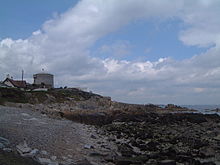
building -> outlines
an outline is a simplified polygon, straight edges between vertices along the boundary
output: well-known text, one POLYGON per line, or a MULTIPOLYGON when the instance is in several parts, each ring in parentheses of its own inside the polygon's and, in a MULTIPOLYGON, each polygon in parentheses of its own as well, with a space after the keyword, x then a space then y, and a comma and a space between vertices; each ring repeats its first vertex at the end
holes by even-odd
POLYGON ((0 83, 0 88, 8 88, 10 87, 6 85, 1 82, 0 83))
POLYGON ((27 85, 26 81, 18 80, 14 80, 10 78, 7 78, 1 83, 9 87, 22 88, 26 88, 27 86, 27 85))
POLYGON ((54 88, 54 76, 52 74, 46 73, 37 73, 39 74, 35 74, 33 75, 34 81, 33 85, 38 87, 45 88, 54 88))

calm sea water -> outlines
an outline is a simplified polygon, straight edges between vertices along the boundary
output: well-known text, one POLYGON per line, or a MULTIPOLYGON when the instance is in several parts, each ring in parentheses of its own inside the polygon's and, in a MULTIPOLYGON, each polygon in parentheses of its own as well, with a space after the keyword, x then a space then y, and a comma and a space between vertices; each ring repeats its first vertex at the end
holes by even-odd
POLYGON ((220 110, 220 105, 181 105, 182 107, 186 107, 192 109, 198 110, 198 112, 205 114, 216 114, 220 115, 220 112, 211 111, 217 108, 219 108, 220 110))

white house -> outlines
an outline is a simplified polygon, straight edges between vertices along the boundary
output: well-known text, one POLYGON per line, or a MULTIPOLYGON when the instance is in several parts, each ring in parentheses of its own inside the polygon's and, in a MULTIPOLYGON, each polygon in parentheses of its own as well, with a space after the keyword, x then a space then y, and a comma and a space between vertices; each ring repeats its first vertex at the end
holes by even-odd
POLYGON ((27 85, 26 81, 15 80, 8 78, 7 78, 2 82, 5 86, 6 85, 10 87, 21 88, 26 88, 27 85))

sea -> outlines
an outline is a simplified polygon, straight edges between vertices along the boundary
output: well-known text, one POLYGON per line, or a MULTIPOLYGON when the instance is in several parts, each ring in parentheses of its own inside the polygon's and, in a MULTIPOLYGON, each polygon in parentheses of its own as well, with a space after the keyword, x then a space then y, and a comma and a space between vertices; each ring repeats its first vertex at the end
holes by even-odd
POLYGON ((180 105, 181 107, 185 107, 191 109, 192 109, 199 111, 195 113, 211 114, 216 114, 220 115, 220 105, 180 105), (219 109, 219 111, 216 111, 216 109, 219 109))

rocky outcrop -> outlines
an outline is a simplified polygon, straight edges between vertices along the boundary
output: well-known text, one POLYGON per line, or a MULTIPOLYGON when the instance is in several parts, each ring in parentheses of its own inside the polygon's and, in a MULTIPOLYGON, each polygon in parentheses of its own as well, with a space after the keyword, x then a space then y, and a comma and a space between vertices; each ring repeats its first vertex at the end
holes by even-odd
MULTIPOLYGON (((126 118, 121 118, 115 122, 114 121, 110 124, 101 127, 108 136, 115 137, 111 139, 118 145, 118 149, 120 153, 119 157, 110 159, 108 160, 116 164, 156 164, 154 165, 163 164, 193 164, 197 165, 208 164, 212 165, 219 164, 220 156, 219 146, 220 138, 220 117, 216 115, 188 114, 154 114, 148 113, 144 119, 143 116, 139 122, 137 119, 128 121, 126 118)), ((133 118, 138 118, 138 116, 133 116, 133 118)))
POLYGON ((171 104, 168 105, 163 108, 159 106, 151 104, 147 104, 145 105, 121 103, 120 102, 112 101, 110 97, 106 97, 96 94, 90 92, 86 92, 75 88, 59 89, 55 89, 47 91, 42 92, 28 91, 23 91, 16 89, 5 89, 1 88, 0 91, 1 95, 0 100, 1 105, 3 101, 6 106, 10 106, 31 109, 43 112, 52 115, 58 111, 62 112, 64 111, 68 111, 72 112, 78 110, 101 111, 109 111, 109 110, 129 112, 137 112, 141 111, 153 112, 158 111, 156 112, 179 111, 190 111, 189 109, 178 106, 171 104))

